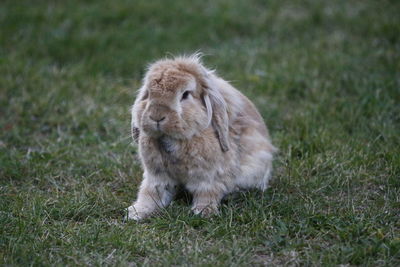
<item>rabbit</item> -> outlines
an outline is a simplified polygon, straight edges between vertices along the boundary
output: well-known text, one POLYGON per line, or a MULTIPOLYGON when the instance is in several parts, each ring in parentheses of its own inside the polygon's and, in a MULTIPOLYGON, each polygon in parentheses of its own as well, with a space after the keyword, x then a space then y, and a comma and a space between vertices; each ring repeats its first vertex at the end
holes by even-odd
POLYGON ((139 221, 157 213, 160 209, 168 206, 174 197, 179 186, 183 186, 192 196, 192 211, 205 217, 217 214, 220 201, 225 195, 238 190, 253 188, 265 190, 271 175, 273 155, 276 149, 272 144, 267 128, 261 116, 252 102, 226 81, 216 75, 214 70, 207 69, 201 62, 201 56, 197 54, 190 56, 183 56, 170 59, 162 59, 150 65, 131 111, 132 118, 131 125, 133 139, 138 145, 138 153, 144 172, 137 199, 128 209, 127 218, 139 221))

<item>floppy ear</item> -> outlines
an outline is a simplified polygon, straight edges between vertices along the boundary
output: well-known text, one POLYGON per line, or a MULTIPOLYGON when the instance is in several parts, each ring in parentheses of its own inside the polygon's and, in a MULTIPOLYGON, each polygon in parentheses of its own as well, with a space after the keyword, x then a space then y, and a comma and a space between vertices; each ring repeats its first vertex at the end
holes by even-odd
POLYGON ((206 81, 206 85, 205 92, 203 96, 205 105, 207 110, 208 120, 208 126, 211 121, 212 126, 216 132, 222 151, 225 152, 229 150, 229 123, 227 111, 226 102, 213 81, 211 77, 207 77, 206 81))
POLYGON ((140 102, 144 100, 148 97, 148 93, 144 86, 139 89, 139 90, 134 104, 131 109, 131 134, 133 139, 136 144, 138 144, 140 133, 139 125, 141 123, 139 122, 140 116, 138 108, 140 102))
POLYGON ((131 135, 133 139, 133 141, 137 144, 138 144, 140 132, 139 128, 136 126, 134 121, 132 118, 131 127, 131 135))

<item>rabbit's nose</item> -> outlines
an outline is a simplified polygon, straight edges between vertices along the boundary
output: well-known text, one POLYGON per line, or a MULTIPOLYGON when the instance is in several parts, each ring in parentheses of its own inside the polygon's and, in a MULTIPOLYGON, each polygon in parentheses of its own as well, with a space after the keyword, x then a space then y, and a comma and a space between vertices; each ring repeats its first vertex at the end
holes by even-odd
POLYGON ((150 116, 150 119, 158 123, 159 123, 165 119, 165 116, 164 116, 160 118, 156 118, 152 116, 150 116))

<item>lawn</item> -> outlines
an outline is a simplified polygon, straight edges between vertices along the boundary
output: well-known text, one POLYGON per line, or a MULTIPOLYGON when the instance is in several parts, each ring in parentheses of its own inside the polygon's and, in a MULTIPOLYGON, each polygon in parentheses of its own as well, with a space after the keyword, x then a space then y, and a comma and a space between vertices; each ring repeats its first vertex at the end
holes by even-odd
POLYGON ((118 0, 112 1, 27 1, 3 0, 0 4, 0 265, 63 266, 67 265, 156 266, 181 265, 222 266, 273 265, 339 265, 400 266, 400 1, 344 0, 318 1, 249 1, 229 0, 207 1, 118 0), (187 197, 179 198, 158 217, 142 223, 124 221, 125 210, 135 198, 142 173, 130 135, 130 110, 147 64, 162 57, 203 51, 204 61, 256 103, 270 130, 273 142, 279 149, 274 164, 273 181, 266 192, 250 191, 228 196, 221 207, 221 215, 208 219, 192 215, 187 197))

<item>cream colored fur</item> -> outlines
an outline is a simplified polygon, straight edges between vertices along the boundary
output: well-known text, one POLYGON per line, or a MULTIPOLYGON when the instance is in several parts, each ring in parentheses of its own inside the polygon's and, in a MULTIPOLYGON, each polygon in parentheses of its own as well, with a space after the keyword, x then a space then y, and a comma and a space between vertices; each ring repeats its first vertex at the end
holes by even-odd
POLYGON ((144 171, 142 183, 135 203, 128 208, 128 219, 141 220, 156 213, 160 208, 167 207, 175 195, 177 186, 182 185, 193 195, 192 209, 194 213, 206 216, 217 213, 219 204, 224 195, 240 189, 255 188, 266 190, 271 173, 274 148, 263 120, 253 104, 246 97, 224 80, 203 66, 198 56, 160 60, 150 66, 132 109, 132 134, 139 147, 139 154, 144 171))

